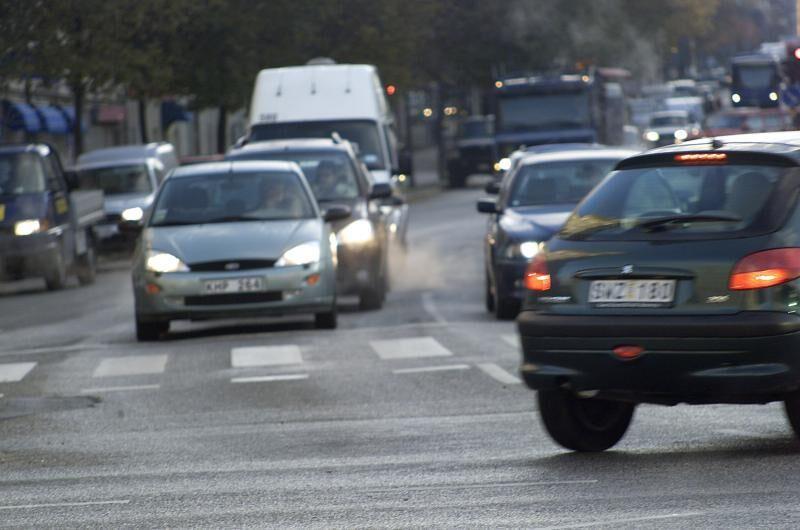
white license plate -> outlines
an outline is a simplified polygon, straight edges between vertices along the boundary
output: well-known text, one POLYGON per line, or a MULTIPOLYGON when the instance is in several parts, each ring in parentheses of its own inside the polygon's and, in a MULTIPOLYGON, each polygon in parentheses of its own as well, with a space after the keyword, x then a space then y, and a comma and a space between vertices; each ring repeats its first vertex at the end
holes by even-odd
POLYGON ((589 303, 605 305, 636 305, 640 306, 669 304, 674 300, 676 280, 599 280, 590 282, 589 303))
POLYGON ((265 282, 263 278, 259 277, 248 277, 244 278, 222 279, 203 281, 203 292, 207 295, 232 293, 257 292, 265 290, 265 282))

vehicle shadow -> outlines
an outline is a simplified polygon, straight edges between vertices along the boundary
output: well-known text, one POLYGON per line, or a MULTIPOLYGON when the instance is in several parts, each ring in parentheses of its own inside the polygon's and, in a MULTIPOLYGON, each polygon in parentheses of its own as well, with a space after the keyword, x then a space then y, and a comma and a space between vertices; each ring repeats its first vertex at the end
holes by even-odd
POLYGON ((289 322, 266 322, 238 323, 193 323, 191 329, 181 329, 167 333, 162 339, 167 342, 225 336, 230 336, 286 332, 315 329, 313 321, 298 320, 289 322))

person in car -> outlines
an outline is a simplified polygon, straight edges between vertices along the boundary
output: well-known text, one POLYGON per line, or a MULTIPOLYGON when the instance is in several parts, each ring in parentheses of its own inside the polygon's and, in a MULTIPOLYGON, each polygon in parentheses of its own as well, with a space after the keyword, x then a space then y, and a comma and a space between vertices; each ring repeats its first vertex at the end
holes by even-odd
POLYGON ((329 160, 321 160, 317 167, 317 183, 315 191, 318 197, 322 199, 339 197, 348 195, 349 188, 341 174, 336 164, 329 160))
POLYGON ((262 183, 262 205, 261 209, 267 212, 272 216, 278 213, 285 215, 286 217, 293 218, 301 216, 303 212, 303 205, 294 190, 290 190, 285 181, 279 178, 267 179, 262 183))

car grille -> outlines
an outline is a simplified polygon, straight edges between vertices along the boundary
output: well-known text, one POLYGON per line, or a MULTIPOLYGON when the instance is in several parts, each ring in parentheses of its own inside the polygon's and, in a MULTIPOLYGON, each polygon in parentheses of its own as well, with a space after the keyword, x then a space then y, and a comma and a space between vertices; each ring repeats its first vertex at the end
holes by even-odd
POLYGON ((277 302, 283 300, 283 293, 280 291, 273 291, 269 292, 245 293, 238 293, 211 295, 187 296, 184 300, 185 306, 205 306, 228 305, 255 303, 277 302))
POLYGON ((252 259, 240 260, 227 260, 204 262, 189 264, 188 267, 193 272, 213 272, 226 271, 230 272, 237 271, 257 269, 270 268, 274 266, 276 260, 256 260, 252 259))

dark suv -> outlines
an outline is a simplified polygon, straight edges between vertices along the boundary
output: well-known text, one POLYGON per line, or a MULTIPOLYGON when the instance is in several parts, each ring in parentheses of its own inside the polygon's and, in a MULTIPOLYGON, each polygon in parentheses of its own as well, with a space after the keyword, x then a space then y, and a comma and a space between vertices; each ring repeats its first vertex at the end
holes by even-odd
POLYGON ((558 443, 573 450, 596 451, 612 447, 625 433, 637 404, 765 403, 782 400, 794 432, 800 434, 800 214, 800 132, 734 136, 700 140, 656 150, 626 159, 577 207, 560 231, 530 263, 524 281, 528 293, 518 323, 523 349, 522 376, 529 387, 538 391, 540 413, 546 429, 558 443))
POLYGON ((304 173, 322 210, 334 205, 345 205, 351 209, 351 217, 333 224, 338 244, 337 292, 341 295, 358 295, 361 309, 369 310, 382 308, 388 287, 388 234, 385 216, 380 209, 381 201, 391 199, 392 191, 389 183, 374 183, 367 168, 358 158, 351 144, 345 140, 335 139, 295 139, 257 142, 244 145, 229 152, 225 160, 283 160, 296 162, 304 173))

